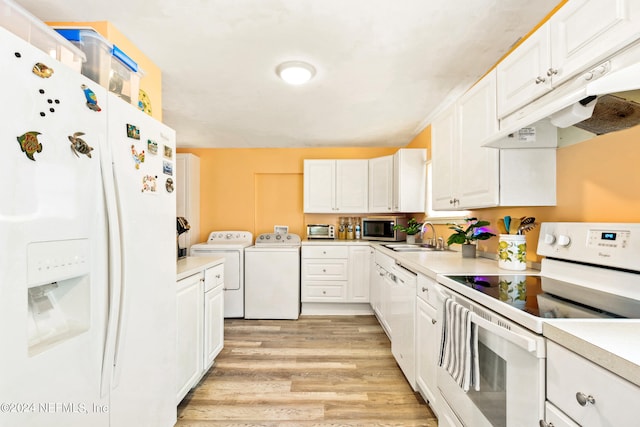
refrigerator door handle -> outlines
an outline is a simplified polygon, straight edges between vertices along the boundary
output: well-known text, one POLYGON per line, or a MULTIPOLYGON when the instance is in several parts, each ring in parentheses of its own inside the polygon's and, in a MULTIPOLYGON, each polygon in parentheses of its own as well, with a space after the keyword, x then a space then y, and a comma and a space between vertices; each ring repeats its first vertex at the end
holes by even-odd
POLYGON ((109 303, 107 325, 101 380, 101 396, 106 397, 110 391, 116 357, 116 347, 118 339, 118 329, 120 321, 122 281, 121 241, 116 189, 115 189, 113 165, 110 152, 106 147, 106 141, 101 137, 98 146, 101 162, 101 173, 107 213, 108 229, 109 283, 109 303))

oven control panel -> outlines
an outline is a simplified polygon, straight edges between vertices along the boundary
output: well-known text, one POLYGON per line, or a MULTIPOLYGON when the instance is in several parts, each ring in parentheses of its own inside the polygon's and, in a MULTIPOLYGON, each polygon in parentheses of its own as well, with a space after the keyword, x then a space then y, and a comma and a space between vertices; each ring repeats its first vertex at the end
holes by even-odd
POLYGON ((640 223, 599 223, 551 222, 541 224, 537 253, 544 256, 606 266, 637 270, 637 261, 640 257, 640 223))

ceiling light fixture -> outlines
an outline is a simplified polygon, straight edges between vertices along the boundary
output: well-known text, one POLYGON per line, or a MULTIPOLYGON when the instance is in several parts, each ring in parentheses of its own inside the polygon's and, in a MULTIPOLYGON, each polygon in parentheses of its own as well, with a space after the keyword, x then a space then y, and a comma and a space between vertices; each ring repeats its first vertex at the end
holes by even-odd
POLYGON ((290 61, 279 64, 276 68, 276 72, 279 77, 287 83, 294 85, 300 85, 308 82, 315 74, 316 70, 312 65, 301 61, 290 61))

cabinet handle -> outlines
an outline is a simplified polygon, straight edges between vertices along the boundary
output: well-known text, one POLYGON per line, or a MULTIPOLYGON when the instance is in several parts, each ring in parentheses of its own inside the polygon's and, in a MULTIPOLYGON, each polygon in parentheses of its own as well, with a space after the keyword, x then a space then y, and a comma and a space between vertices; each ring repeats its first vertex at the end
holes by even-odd
POLYGON ((326 269, 321 270, 324 272, 322 273, 326 273, 326 269))
POLYGON ((217 274, 215 277, 219 279, 221 276, 220 274, 217 274))
POLYGON ((544 83, 547 80, 543 77, 538 76, 535 81, 536 84, 544 83))
POLYGON ((576 395, 576 399, 579 405, 581 406, 585 406, 589 404, 594 405, 595 403, 595 398, 591 395, 585 395, 585 394, 581 392, 577 392, 576 395))
POLYGON ((543 420, 540 420, 539 423, 539 427, 554 427, 554 424, 550 422, 548 423, 543 420))
POLYGON ((421 288, 422 292, 426 292, 429 290, 425 287, 423 287, 421 288))
POLYGON ((322 291, 323 294, 326 294, 326 291, 322 291))
POLYGON ((437 322, 437 320, 435 319, 431 319, 432 324, 436 324, 437 322))
POLYGON ((559 74, 558 73, 558 69, 549 68, 547 71, 547 76, 551 77, 551 76, 559 74))

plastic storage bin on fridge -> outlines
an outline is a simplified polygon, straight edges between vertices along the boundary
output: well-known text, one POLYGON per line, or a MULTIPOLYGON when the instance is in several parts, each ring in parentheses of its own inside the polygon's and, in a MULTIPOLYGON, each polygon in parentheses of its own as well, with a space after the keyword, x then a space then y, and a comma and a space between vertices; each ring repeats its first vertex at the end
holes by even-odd
POLYGON ((82 66, 81 73, 133 105, 138 106, 139 83, 142 72, 134 61, 115 45, 110 43, 99 34, 92 29, 55 28, 65 38, 73 43, 85 53, 87 60, 82 66))
POLYGON ((83 52, 55 31, 12 0, 0 0, 0 27, 4 28, 38 48, 64 64, 79 72, 86 57, 83 52))

